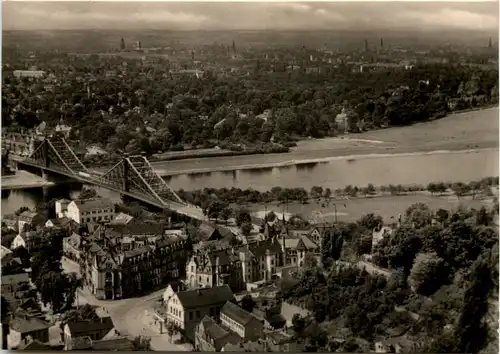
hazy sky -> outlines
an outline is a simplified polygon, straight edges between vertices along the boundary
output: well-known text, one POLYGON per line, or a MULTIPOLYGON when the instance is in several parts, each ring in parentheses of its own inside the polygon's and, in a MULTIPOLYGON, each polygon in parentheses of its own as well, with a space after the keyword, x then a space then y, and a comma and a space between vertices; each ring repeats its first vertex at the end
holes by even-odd
POLYGON ((374 2, 266 2, 220 2, 216 3, 196 2, 81 2, 74 1, 58 2, 35 1, 31 2, 17 2, 3 1, 3 29, 45 29, 137 29, 141 28, 182 30, 217 29, 261 30, 266 29, 391 29, 453 29, 498 31, 498 2, 374 2))

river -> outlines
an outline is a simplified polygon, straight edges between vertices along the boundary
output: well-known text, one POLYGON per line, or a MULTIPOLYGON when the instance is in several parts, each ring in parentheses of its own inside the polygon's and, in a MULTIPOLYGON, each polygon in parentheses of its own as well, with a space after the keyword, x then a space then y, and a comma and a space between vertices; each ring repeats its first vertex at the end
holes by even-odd
MULTIPOLYGON (((422 153, 391 155, 371 155, 331 158, 327 160, 285 166, 188 174, 182 174, 164 177, 173 189, 193 190, 207 187, 218 188, 251 188, 261 191, 268 190, 275 186, 288 187, 302 187, 307 190, 316 185, 333 189, 340 188, 350 185, 365 186, 371 182, 374 186, 393 184, 424 184, 437 181, 470 181, 492 176, 498 176, 499 168, 499 149, 481 149, 483 150, 422 153)), ((81 185, 49 187, 45 192, 40 188, 25 190, 11 191, 8 196, 2 196, 2 214, 11 213, 22 206, 32 208, 43 200, 59 197, 76 197, 81 185)), ((118 202, 121 197, 116 193, 98 189, 99 194, 118 202)))

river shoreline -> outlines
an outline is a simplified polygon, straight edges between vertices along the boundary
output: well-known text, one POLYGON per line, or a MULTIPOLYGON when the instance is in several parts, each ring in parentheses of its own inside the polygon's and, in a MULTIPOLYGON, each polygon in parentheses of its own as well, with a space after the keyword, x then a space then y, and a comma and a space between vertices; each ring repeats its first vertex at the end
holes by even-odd
POLYGON ((406 152, 401 152, 398 148, 398 151, 388 152, 380 151, 382 152, 362 153, 356 154, 349 150, 338 151, 335 155, 327 157, 291 160, 258 164, 231 165, 227 166, 222 163, 218 166, 202 168, 198 168, 175 170, 169 166, 161 165, 161 167, 156 163, 152 164, 159 175, 165 177, 189 174, 200 174, 216 172, 221 172, 239 170, 255 170, 305 165, 321 163, 326 163, 337 160, 346 160, 349 162, 354 162, 358 160, 380 158, 388 158, 414 156, 454 154, 473 153, 479 153, 483 151, 499 151, 498 145, 495 147, 488 147, 476 149, 439 150, 421 151, 411 151, 415 149, 408 148, 406 152))

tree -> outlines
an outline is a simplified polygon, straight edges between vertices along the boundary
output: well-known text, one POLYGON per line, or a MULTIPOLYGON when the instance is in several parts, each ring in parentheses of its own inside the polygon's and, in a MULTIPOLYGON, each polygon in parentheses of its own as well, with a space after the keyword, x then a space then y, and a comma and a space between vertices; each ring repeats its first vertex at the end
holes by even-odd
POLYGON ((256 305, 256 302, 255 302, 250 294, 246 294, 241 300, 241 308, 242 308, 250 313, 251 313, 256 305))
POLYGON ((383 219, 382 217, 377 215, 377 217, 374 213, 370 213, 364 215, 357 221, 358 225, 367 229, 368 230, 372 231, 382 225, 383 225, 383 219))
POLYGON ((98 197, 99 197, 97 191, 94 189, 83 188, 80 193, 78 199, 84 200, 88 199, 92 199, 98 197))
POLYGON ((307 253, 304 258, 304 268, 310 268, 317 267, 318 265, 317 259, 312 254, 308 253, 307 253))
POLYGON ((95 320, 99 320, 99 316, 96 311, 96 307, 89 304, 85 304, 75 309, 70 310, 64 313, 61 318, 61 324, 63 327, 66 323, 74 321, 95 320))
POLYGON ((226 225, 228 220, 232 215, 233 214, 233 210, 228 206, 225 206, 220 212, 218 217, 223 220, 224 220, 226 225))
POLYGON ((21 258, 20 259, 22 263, 22 267, 26 269, 31 267, 31 256, 26 248, 22 246, 20 246, 13 250, 13 257, 17 258, 21 258))
POLYGON ((469 186, 460 182, 456 182, 458 183, 453 183, 451 187, 452 190, 458 198, 462 197, 464 195, 469 192, 469 186))
POLYGON ((292 318, 292 323, 293 329, 297 337, 303 336, 302 335, 305 329, 306 323, 305 319, 299 314, 294 314, 292 318))
POLYGON ((414 263, 408 278, 408 282, 413 291, 426 296, 430 295, 436 291, 441 285, 447 281, 447 275, 445 271, 444 261, 442 258, 438 257, 436 253, 419 253, 415 258, 414 263))
POLYGON ((415 203, 408 208, 405 213, 406 217, 405 222, 412 225, 416 228, 421 228, 427 225, 431 224, 433 216, 432 212, 428 206, 422 203, 415 203))
POLYGON ((133 347, 134 347, 133 351, 152 351, 151 344, 151 338, 146 337, 142 336, 136 336, 132 341, 133 347))
POLYGON ((251 232, 253 228, 252 224, 248 222, 243 222, 245 223, 241 224, 241 228, 243 235, 247 236, 250 235, 251 232))
POLYGON ((490 213, 488 213, 488 212, 484 206, 483 206, 477 211, 476 216, 476 225, 481 225, 488 226, 491 224, 493 220, 490 213))
POLYGON ((238 227, 242 227, 240 226, 244 223, 251 223, 251 217, 249 211, 245 209, 239 209, 236 213, 236 223, 238 227))

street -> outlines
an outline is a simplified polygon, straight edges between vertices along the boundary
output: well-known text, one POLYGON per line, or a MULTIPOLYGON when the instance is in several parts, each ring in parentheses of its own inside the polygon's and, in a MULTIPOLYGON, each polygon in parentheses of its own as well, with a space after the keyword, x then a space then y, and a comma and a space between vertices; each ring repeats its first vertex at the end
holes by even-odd
MULTIPOLYGON (((151 338, 151 346, 154 351, 186 351, 190 349, 184 345, 177 345, 170 342, 167 334, 159 334, 157 330, 151 325, 153 321, 152 317, 145 315, 153 313, 153 308, 156 301, 163 295, 164 289, 152 293, 143 297, 118 300, 99 300, 94 297, 87 288, 77 290, 76 306, 80 306, 86 304, 94 305, 99 307, 98 312, 105 311, 113 320, 116 330, 125 335, 133 337, 141 335, 151 338)), ((79 274, 79 265, 71 260, 64 258, 62 262, 65 272, 74 272, 79 274)))

